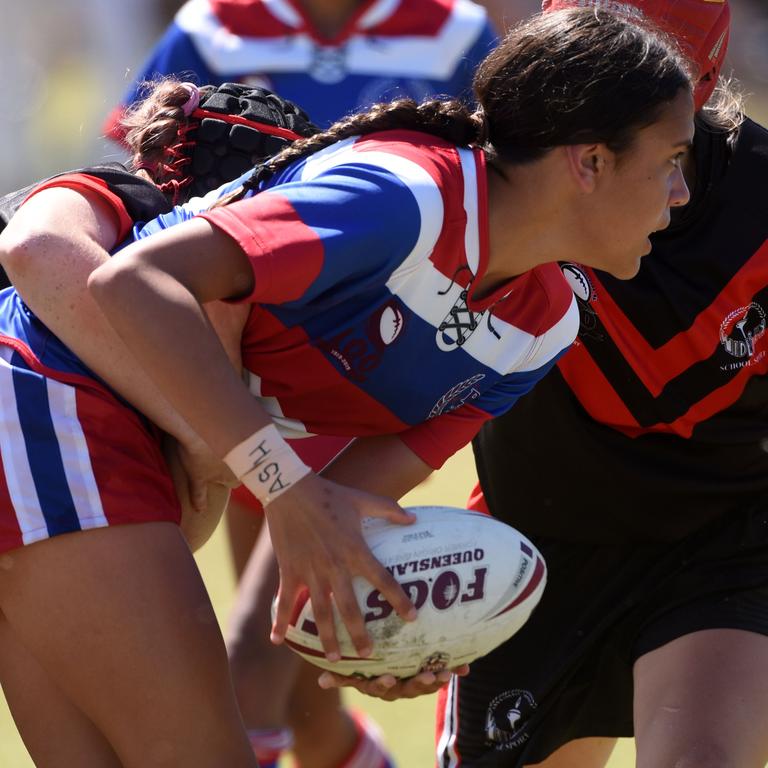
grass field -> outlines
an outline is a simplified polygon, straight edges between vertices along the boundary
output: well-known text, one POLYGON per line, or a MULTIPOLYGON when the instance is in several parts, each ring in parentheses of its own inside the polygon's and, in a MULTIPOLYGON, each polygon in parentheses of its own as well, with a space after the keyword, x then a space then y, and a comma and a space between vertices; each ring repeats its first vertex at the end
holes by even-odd
MULTIPOLYGON (((353 705, 370 713, 383 728, 386 740, 397 759, 399 768, 430 768, 434 765, 433 750, 433 721, 434 697, 430 696, 408 701, 388 703, 365 697, 352 691, 347 697, 353 705)), ((455 457, 438 473, 404 499, 404 503, 411 504, 439 503, 462 506, 474 481, 474 472, 469 448, 455 457)), ((234 583, 223 538, 218 531, 197 557, 221 623, 225 622, 232 600, 234 583)), ((0 768, 32 768, 33 764, 19 738, 4 702, 0 702, 0 768)), ((629 768, 633 763, 632 742, 624 740, 616 749, 609 768, 629 768)), ((283 768, 288 768, 291 761, 285 760, 283 768)))

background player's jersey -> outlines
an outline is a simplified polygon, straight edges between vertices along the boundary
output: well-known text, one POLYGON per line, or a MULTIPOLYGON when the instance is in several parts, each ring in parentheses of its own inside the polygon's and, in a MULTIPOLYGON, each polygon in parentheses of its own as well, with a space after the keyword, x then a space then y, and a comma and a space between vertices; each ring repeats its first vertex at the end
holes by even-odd
MULTIPOLYGON (((191 0, 183 6, 139 73, 136 83, 164 74, 179 74, 205 85, 233 81, 265 86, 302 106, 322 128, 351 112, 394 97, 409 96, 419 101, 428 95, 443 94, 471 99, 471 85, 474 69, 497 41, 484 9, 468 0, 365 0, 344 30, 333 40, 324 39, 293 0, 191 0)), ((119 138, 116 122, 123 108, 118 108, 107 122, 106 131, 119 138)), ((126 94, 124 105, 137 100, 136 86, 126 94)))
POLYGON ((482 484, 494 514, 508 515, 525 531, 593 537, 597 529, 607 535, 644 532, 651 537, 679 536, 714 515, 764 499, 768 491, 768 336, 765 332, 768 313, 768 132, 747 120, 732 147, 724 135, 698 128, 696 139, 697 182, 693 201, 674 216, 671 228, 654 236, 652 253, 644 259, 638 277, 620 282, 601 272, 574 265, 562 265, 579 301, 581 324, 577 343, 558 364, 559 370, 511 413, 483 430, 476 443, 482 484), (545 465, 554 476, 545 488, 528 483, 545 465), (580 514, 570 512, 575 497, 580 514), (601 487, 593 499, 589 489, 601 487))
POLYGON ((284 169, 259 194, 202 215, 236 239, 251 259, 256 287, 247 300, 254 304, 243 340, 243 358, 252 389, 288 436, 323 434, 354 436, 397 432, 413 450, 435 467, 473 437, 482 422, 504 411, 537 382, 574 338, 577 318, 574 296, 556 265, 546 265, 513 279, 479 300, 472 298, 472 282, 484 273, 488 259, 485 167, 482 152, 458 148, 424 133, 387 132, 341 142, 284 169))

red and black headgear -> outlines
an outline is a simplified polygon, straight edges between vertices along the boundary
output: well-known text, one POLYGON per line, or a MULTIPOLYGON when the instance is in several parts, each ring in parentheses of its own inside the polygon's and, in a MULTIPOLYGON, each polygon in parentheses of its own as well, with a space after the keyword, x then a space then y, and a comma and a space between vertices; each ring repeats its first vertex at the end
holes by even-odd
POLYGON ((730 32, 730 9, 728 0, 542 0, 542 11, 546 12, 577 7, 594 7, 617 13, 625 13, 629 18, 639 20, 646 19, 677 40, 683 50, 696 65, 698 73, 694 96, 697 111, 703 106, 712 94, 725 57, 730 32))

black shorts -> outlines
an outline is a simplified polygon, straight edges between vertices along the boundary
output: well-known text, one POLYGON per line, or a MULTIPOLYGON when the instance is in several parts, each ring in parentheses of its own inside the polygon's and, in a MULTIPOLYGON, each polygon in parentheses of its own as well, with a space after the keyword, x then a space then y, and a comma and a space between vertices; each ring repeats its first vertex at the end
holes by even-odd
POLYGON ((621 737, 633 736, 633 664, 637 658, 681 636, 703 629, 736 628, 768 635, 768 505, 716 520, 683 541, 660 544, 593 544, 532 537, 547 561, 549 576, 543 599, 528 622, 516 636, 487 656, 472 663, 469 677, 454 680, 440 697, 438 716, 439 768, 515 768, 540 762, 569 740, 590 736, 621 737))

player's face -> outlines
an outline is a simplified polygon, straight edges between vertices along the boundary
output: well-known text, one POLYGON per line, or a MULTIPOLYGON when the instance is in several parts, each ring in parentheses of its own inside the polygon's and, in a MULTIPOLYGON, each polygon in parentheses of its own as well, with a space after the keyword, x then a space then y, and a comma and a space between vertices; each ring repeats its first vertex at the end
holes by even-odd
POLYGON ((670 207, 686 204, 690 197, 681 166, 693 139, 693 100, 690 93, 682 91, 664 109, 657 122, 639 131, 632 146, 620 155, 611 155, 600 191, 590 202, 595 206, 591 252, 588 265, 604 270, 621 279, 632 278, 639 270, 641 258, 652 250, 649 235, 668 226, 670 219, 670 207))

